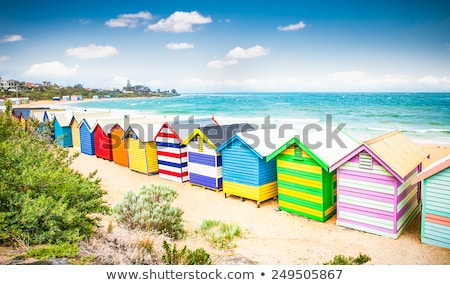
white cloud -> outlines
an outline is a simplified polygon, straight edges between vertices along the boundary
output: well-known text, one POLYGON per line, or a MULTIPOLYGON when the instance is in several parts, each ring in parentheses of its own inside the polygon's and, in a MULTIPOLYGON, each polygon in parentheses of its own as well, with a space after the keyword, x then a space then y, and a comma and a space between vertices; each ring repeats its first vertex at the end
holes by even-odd
POLYGON ((24 40, 24 38, 20 35, 17 34, 13 35, 7 35, 3 37, 2 42, 8 43, 11 42, 15 42, 24 40))
POLYGON ((76 57, 80 59, 89 59, 104 58, 113 56, 117 54, 118 54, 118 50, 114 47, 110 46, 99 46, 92 44, 90 44, 90 45, 86 47, 70 48, 66 50, 66 55, 76 57))
POLYGON ((194 45, 189 43, 169 43, 165 46, 170 50, 178 50, 189 49, 194 48, 194 45))
POLYGON ((79 65, 75 65, 74 67, 66 67, 63 63, 56 61, 52 61, 54 62, 49 62, 37 64, 32 65, 23 75, 30 76, 35 76, 51 78, 53 77, 57 77, 59 78, 72 76, 76 74, 79 67, 79 65))
POLYGON ((132 14, 122 14, 120 15, 116 18, 111 19, 105 22, 105 26, 106 25, 113 28, 120 27, 126 27, 133 28, 139 25, 147 23, 145 22, 149 20, 150 20, 154 17, 149 12, 145 11, 140 11, 140 12, 132 14))
POLYGON ((85 25, 92 23, 91 22, 91 20, 87 19, 80 19, 79 22, 80 20, 80 24, 85 25))
POLYGON ((351 81, 355 81, 362 80, 366 78, 367 78, 367 74, 365 72, 361 71, 345 71, 341 72, 337 72, 330 74, 327 76, 329 80, 334 81, 347 81, 345 82, 351 81))
POLYGON ((225 66, 234 65, 238 64, 238 60, 234 59, 230 59, 232 60, 216 60, 210 61, 207 65, 208 68, 223 69, 225 66))
POLYGON ((409 80, 407 75, 399 74, 387 74, 380 76, 372 76, 363 71, 355 70, 349 71, 337 72, 330 74, 323 80, 322 85, 324 87, 335 90, 344 90, 348 91, 357 90, 387 90, 389 91, 406 89, 411 82, 409 80))
POLYGON ((193 32, 193 25, 198 25, 211 23, 212 21, 211 17, 205 17, 200 14, 196 11, 188 12, 184 12, 176 11, 166 19, 162 19, 155 24, 152 24, 147 27, 147 30, 169 32, 179 33, 188 32, 193 32))
POLYGON ((429 85, 438 85, 449 86, 450 84, 450 77, 445 77, 447 76, 441 77, 437 77, 428 75, 428 76, 423 77, 418 80, 419 83, 429 85))
POLYGON ((282 31, 294 31, 302 29, 306 27, 306 24, 302 21, 299 22, 295 24, 291 24, 286 26, 279 26, 277 29, 277 30, 282 31))
POLYGON ((244 59, 258 57, 267 55, 269 53, 269 49, 263 47, 259 45, 257 45, 246 49, 244 49, 240 47, 237 47, 231 50, 227 53, 226 58, 233 59, 244 59))
POLYGON ((0 56, 0 61, 5 61, 10 60, 10 57, 5 55, 4 56, 0 56))

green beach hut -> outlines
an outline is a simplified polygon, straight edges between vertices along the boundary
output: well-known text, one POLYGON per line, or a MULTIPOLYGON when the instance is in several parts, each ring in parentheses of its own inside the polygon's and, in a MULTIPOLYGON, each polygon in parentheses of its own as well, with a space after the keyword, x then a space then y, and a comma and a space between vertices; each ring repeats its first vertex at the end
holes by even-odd
POLYGON ((320 131, 310 135, 295 136, 267 157, 267 161, 276 160, 278 196, 279 209, 288 212, 323 222, 335 214, 336 210, 336 171, 329 172, 329 168, 341 158, 358 147, 358 142, 342 131, 339 134, 340 142, 327 142, 326 131, 320 131))

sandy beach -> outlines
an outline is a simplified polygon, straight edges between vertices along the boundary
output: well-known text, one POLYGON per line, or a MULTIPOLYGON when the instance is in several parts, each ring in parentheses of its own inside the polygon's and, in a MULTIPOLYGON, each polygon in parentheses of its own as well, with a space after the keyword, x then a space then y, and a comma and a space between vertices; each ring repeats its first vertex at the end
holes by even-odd
MULTIPOLYGON (((96 170, 103 186, 108 192, 106 199, 111 206, 120 201, 125 191, 138 191, 140 186, 153 183, 176 186, 178 195, 174 204, 184 210, 185 227, 190 234, 186 240, 178 242, 192 248, 203 247, 207 248, 220 260, 224 257, 244 258, 257 264, 268 265, 274 264, 285 265, 305 264, 314 265, 329 261, 336 255, 357 256, 361 253, 369 255, 372 260, 367 264, 388 265, 418 265, 435 265, 450 264, 450 250, 420 243, 420 216, 418 216, 403 234, 396 240, 335 225, 335 216, 324 223, 319 222, 278 210, 277 201, 269 201, 262 203, 260 208, 256 208, 256 203, 250 200, 242 202, 239 198, 231 197, 225 198, 222 192, 217 192, 193 186, 188 181, 182 184, 161 179, 157 175, 147 176, 111 162, 91 156, 82 154, 73 161, 73 168, 86 175, 96 170), (236 222, 243 230, 244 236, 237 240, 236 247, 230 251, 218 251, 207 247, 201 239, 193 234, 204 219, 214 219, 226 222, 236 222)), ((423 146, 431 153, 431 157, 436 159, 450 152, 450 146, 423 146)), ((108 222, 113 217, 105 217, 108 222)), ((425 165, 431 162, 426 161, 425 165)))
MULTIPOLYGON (((361 253, 370 256, 368 264, 383 265, 450 265, 450 250, 430 245, 422 244, 420 240, 420 214, 396 240, 335 225, 335 216, 323 223, 285 212, 279 211, 276 199, 262 203, 259 209, 254 201, 248 200, 243 202, 237 197, 225 198, 222 192, 217 192, 193 186, 188 181, 182 184, 161 179, 156 175, 150 176, 132 171, 126 167, 92 156, 81 154, 73 161, 72 168, 84 175, 97 171, 96 176, 101 179, 101 184, 107 192, 106 201, 112 206, 122 199, 123 194, 128 191, 138 191, 142 185, 159 184, 171 185, 177 189, 178 196, 173 204, 182 208, 184 212, 185 228, 189 234, 185 240, 177 241, 181 245, 186 245, 192 249, 203 247, 210 253, 215 264, 229 264, 236 260, 235 264, 246 263, 268 265, 315 265, 330 261, 335 255, 357 256, 361 253), (236 247, 225 251, 212 248, 200 237, 194 234, 206 218, 237 223, 243 231, 243 237, 236 240, 236 247)), ((423 145, 422 147, 430 154, 430 159, 423 162, 424 167, 443 156, 450 153, 450 146, 423 145)), ((27 106, 47 106, 60 102, 48 101, 27 103, 27 106)), ((103 218, 106 226, 110 221, 118 228, 112 216, 103 218)))

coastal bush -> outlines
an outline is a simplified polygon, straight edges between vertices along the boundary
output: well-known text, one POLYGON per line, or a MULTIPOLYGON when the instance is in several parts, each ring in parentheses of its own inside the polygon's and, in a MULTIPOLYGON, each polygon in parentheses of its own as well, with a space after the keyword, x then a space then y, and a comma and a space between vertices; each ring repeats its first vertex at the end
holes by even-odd
POLYGON ((47 243, 55 244, 66 243, 75 243, 93 235, 100 220, 99 214, 107 214, 110 210, 103 198, 106 192, 101 189, 99 180, 92 177, 86 178, 79 173, 70 168, 71 158, 66 149, 38 139, 21 127, 17 121, 4 114, 0 114, 0 240, 0 244, 16 243, 20 242, 26 245, 31 245, 47 243))
POLYGON ((153 185, 148 186, 142 186, 137 194, 131 191, 125 193, 122 201, 121 201, 114 206, 113 210, 117 217, 118 222, 132 229, 152 230, 158 233, 164 234, 172 238, 181 239, 185 234, 182 215, 184 211, 180 208, 170 206, 176 195, 176 188, 163 185, 153 185))
POLYGON ((223 222, 216 220, 203 220, 200 228, 200 232, 207 241, 212 245, 217 248, 224 249, 228 249, 235 246, 233 243, 233 238, 241 236, 241 231, 240 227, 236 224, 227 224, 223 222))
POLYGON ((62 244, 54 245, 52 244, 41 247, 31 248, 28 252, 24 254, 24 257, 33 257, 40 260, 43 260, 51 258, 57 258, 68 257, 73 258, 77 257, 78 253, 78 247, 76 244, 64 243, 60 243, 62 244))
POLYGON ((163 248, 165 252, 162 257, 162 260, 165 265, 211 265, 210 255, 202 248, 197 249, 193 251, 189 249, 185 246, 180 250, 178 250, 175 243, 171 246, 167 241, 163 241, 163 248))

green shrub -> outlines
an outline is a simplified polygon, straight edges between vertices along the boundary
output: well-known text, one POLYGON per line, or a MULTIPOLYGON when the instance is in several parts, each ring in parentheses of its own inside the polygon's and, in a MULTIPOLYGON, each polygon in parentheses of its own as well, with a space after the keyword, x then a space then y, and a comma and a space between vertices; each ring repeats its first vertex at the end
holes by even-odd
POLYGON ((66 257, 75 258, 78 254, 78 246, 75 244, 64 243, 57 245, 48 245, 43 247, 31 248, 25 255, 25 257, 33 257, 38 259, 43 260, 51 258, 61 258, 66 257))
POLYGON ((151 185, 149 186, 142 186, 137 194, 131 191, 124 194, 123 200, 115 205, 113 210, 117 217, 118 222, 132 229, 150 230, 167 235, 172 238, 179 239, 185 236, 185 232, 183 226, 183 221, 182 217, 183 211, 181 208, 170 206, 176 195, 176 189, 172 187, 163 185, 151 185))
POLYGON ((210 255, 202 248, 197 249, 193 251, 189 249, 185 246, 180 250, 178 250, 175 243, 171 246, 167 241, 163 241, 163 248, 165 252, 162 257, 163 263, 167 265, 210 265, 211 263, 210 255))
POLYGON ((17 122, 4 114, 0 114, 0 240, 0 244, 21 242, 27 245, 32 245, 46 243, 56 244, 61 243, 75 243, 93 235, 96 227, 99 223, 101 214, 109 214, 109 208, 103 198, 106 192, 102 190, 98 179, 87 178, 70 168, 72 160, 66 149, 55 145, 50 145, 44 141, 37 139, 21 127, 17 122))
POLYGON ((239 226, 235 224, 227 224, 217 220, 203 220, 200 229, 200 233, 204 236, 206 240, 212 244, 215 247, 222 249, 227 249, 236 246, 232 242, 235 237, 241 237, 241 230, 239 226))
POLYGON ((355 257, 346 257, 342 255, 336 255, 333 260, 332 260, 328 262, 322 264, 324 265, 360 265, 366 263, 372 259, 367 255, 363 254, 360 253, 358 257, 354 258, 355 257))

